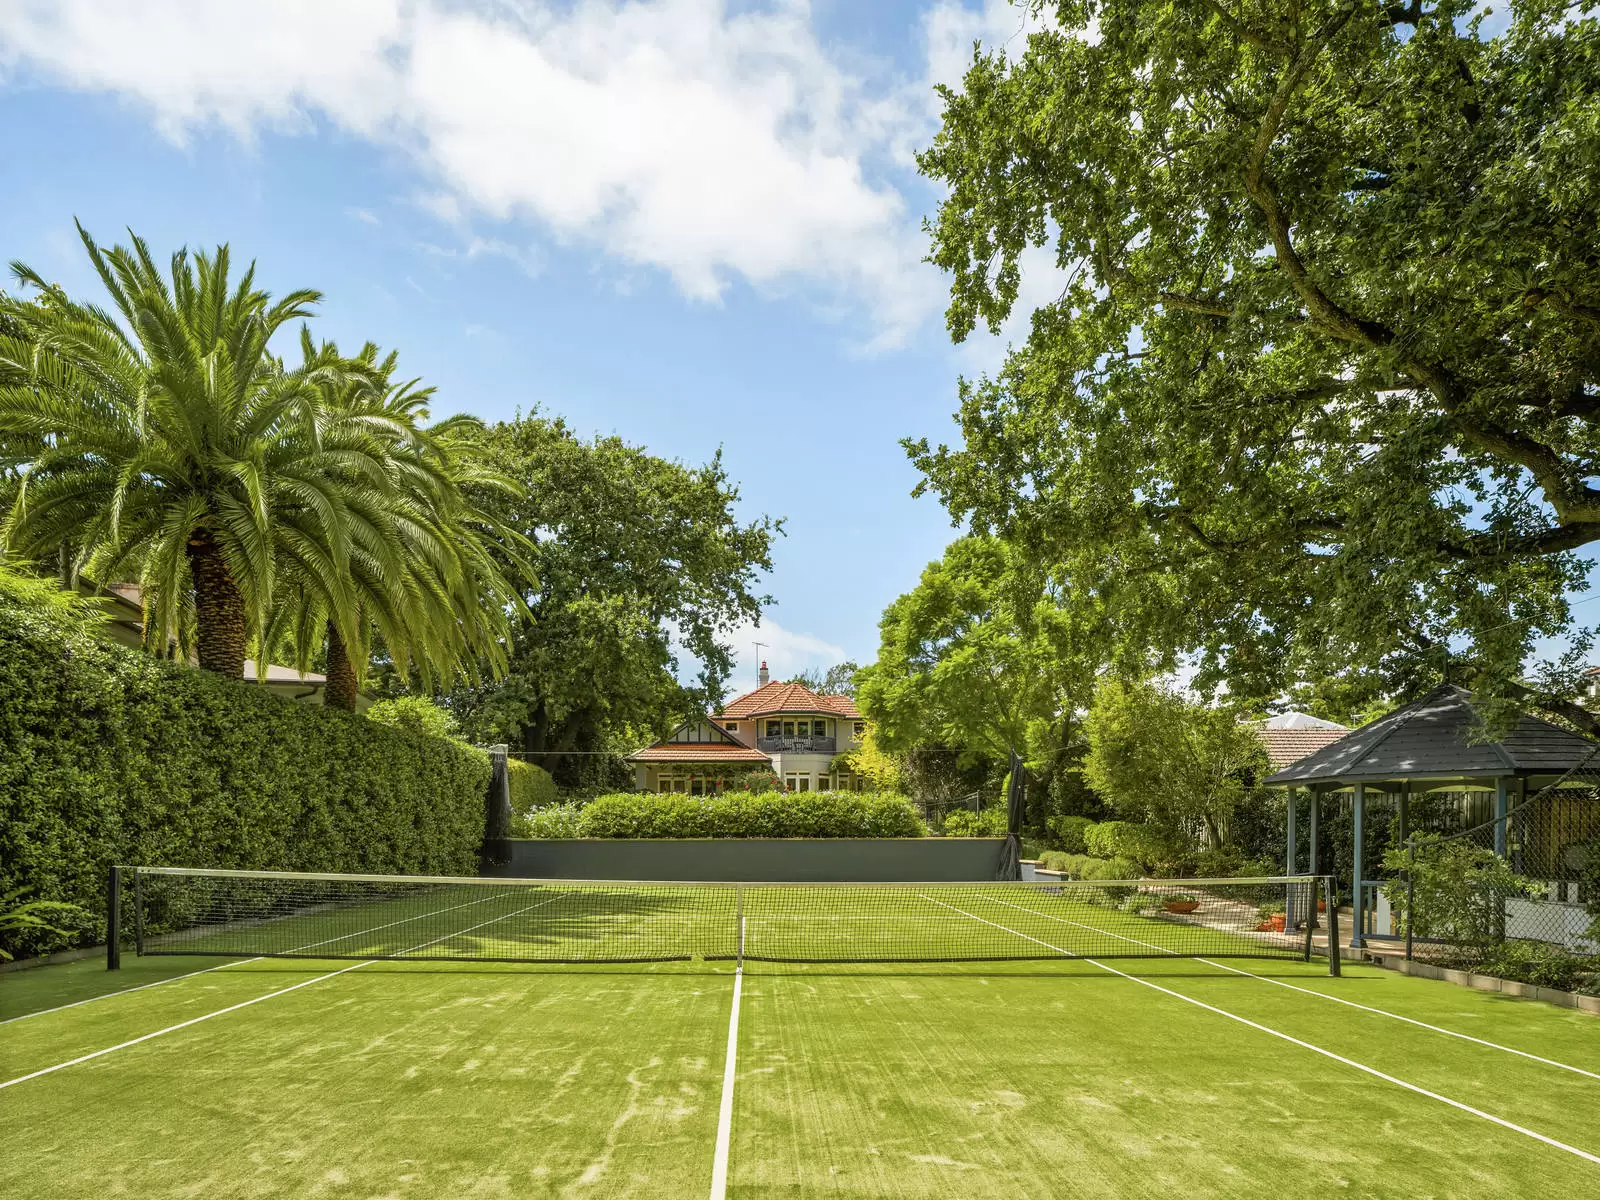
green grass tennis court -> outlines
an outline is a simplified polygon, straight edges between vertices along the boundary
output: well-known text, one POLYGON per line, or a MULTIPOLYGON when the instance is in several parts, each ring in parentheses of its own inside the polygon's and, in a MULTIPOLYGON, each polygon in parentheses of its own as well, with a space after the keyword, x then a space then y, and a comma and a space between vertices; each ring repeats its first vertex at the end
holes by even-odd
MULTIPOLYGON (((701 958, 663 964, 130 957, 116 974, 91 961, 0 975, 0 1129, 28 1155, 8 1155, 7 1198, 105 1197, 946 1196, 1582 1196, 1600 1191, 1600 1021, 1589 1015, 1356 966, 1331 979, 1324 960, 1254 959, 1247 932, 1214 956, 930 963, 782 963, 701 958)), ((1160 940, 1181 923, 1063 903, 1045 893, 1019 908, 1015 891, 971 889, 925 915, 863 916, 857 900, 765 909, 748 897, 747 937, 781 939, 796 922, 839 951, 924 930, 981 927, 985 946, 1055 942, 1077 954, 1084 938, 1160 940)), ((583 937, 667 936, 691 915, 663 901, 628 916, 566 913, 548 926, 466 929, 499 916, 465 909, 445 931, 391 896, 383 916, 416 925, 453 953, 484 954, 486 936, 520 939, 583 937)), ((318 912, 282 918, 284 937, 350 932, 318 912)), ((724 936, 701 905, 698 939, 724 936)))

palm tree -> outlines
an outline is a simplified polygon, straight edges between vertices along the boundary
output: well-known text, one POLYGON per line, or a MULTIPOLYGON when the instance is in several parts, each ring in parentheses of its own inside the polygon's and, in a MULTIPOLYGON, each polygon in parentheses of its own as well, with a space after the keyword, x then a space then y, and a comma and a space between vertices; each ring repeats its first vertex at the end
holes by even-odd
POLYGON ((428 403, 434 392, 415 380, 396 382, 397 354, 380 359, 378 348, 369 342, 354 359, 343 359, 334 343, 316 344, 302 327, 302 372, 320 381, 325 446, 340 448, 346 468, 382 487, 376 503, 351 505, 348 587, 352 605, 345 605, 343 592, 330 589, 318 563, 300 551, 310 539, 284 538, 278 573, 282 583, 267 644, 288 646, 303 673, 325 642, 327 662, 326 704, 353 709, 359 684, 358 663, 366 664, 375 633, 404 677, 414 667, 426 688, 441 686, 461 674, 476 682, 482 670, 495 675, 503 668, 512 615, 523 603, 494 560, 495 553, 516 555, 517 538, 468 495, 513 486, 485 469, 470 451, 469 438, 482 427, 475 418, 458 416, 427 426, 428 403))
POLYGON ((200 667, 241 679, 249 642, 260 637, 271 615, 276 574, 287 543, 305 569, 321 573, 332 611, 352 629, 354 601, 347 580, 354 525, 379 502, 383 464, 327 425, 321 406, 344 368, 326 361, 287 371, 267 346, 283 324, 308 316, 320 293, 301 288, 276 301, 254 286, 254 264, 230 289, 228 246, 211 255, 177 252, 165 278, 142 240, 103 251, 80 225, 79 234, 116 311, 79 304, 20 262, 12 264, 16 279, 40 293, 32 303, 0 296, 0 470, 12 472, 0 534, 8 552, 45 560, 68 546, 77 566, 93 562, 104 578, 137 570, 146 590, 147 639, 160 646, 183 632, 191 609, 200 667))

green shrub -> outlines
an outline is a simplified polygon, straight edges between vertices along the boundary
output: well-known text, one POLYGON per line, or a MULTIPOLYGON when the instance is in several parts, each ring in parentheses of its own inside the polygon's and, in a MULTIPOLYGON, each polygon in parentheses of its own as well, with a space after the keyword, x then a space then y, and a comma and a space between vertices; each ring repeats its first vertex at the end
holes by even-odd
POLYGON ((921 837, 924 831, 919 817, 907 798, 901 795, 843 792, 764 793, 725 793, 698 797, 683 793, 630 793, 601 796, 583 806, 559 805, 535 811, 515 827, 519 837, 650 838, 921 837))
POLYGON ((111 863, 292 870, 456 874, 475 872, 484 829, 484 802, 490 769, 487 755, 456 742, 388 727, 363 716, 280 698, 251 683, 234 681, 103 642, 51 607, 29 604, 0 588, 0 894, 20 889, 35 899, 78 904, 92 917, 70 937, 35 929, 4 934, 5 949, 22 956, 103 938, 106 874, 111 863))
POLYGON ((1135 880, 1143 877, 1143 872, 1139 863, 1124 857, 1116 857, 1108 859, 1090 859, 1084 866, 1081 878, 1088 880, 1135 880))
POLYGON ((433 701, 423 696, 407 695, 375 701, 365 712, 366 719, 411 732, 444 738, 458 738, 459 728, 453 714, 433 701))
POLYGON ((1077 854, 1087 853, 1086 832, 1096 824, 1087 817, 1073 815, 1058 817, 1051 824, 1051 830, 1062 844, 1062 848, 1066 853, 1077 854))
POLYGON ((1403 846, 1390 849, 1384 856, 1384 867, 1394 875, 1383 889, 1403 928, 1410 920, 1414 936, 1438 938, 1459 949, 1481 954, 1504 940, 1505 900, 1538 894, 1540 885, 1517 874, 1508 863, 1490 850, 1459 840, 1443 841, 1432 835, 1423 835, 1415 839, 1417 847, 1414 857, 1403 846), (1407 870, 1412 873, 1415 913, 1408 913, 1407 870))
POLYGON ((1518 939, 1502 943, 1471 964, 1473 970, 1502 978, 1565 991, 1595 991, 1600 983, 1600 956, 1576 955, 1566 948, 1542 942, 1518 939))
POLYGON ((1005 837, 1007 833, 1007 814, 1005 809, 998 805, 977 813, 962 809, 947 812, 943 820, 943 836, 960 838, 969 837, 1005 837))
POLYGON ((543 767, 513 758, 508 760, 508 779, 512 814, 523 814, 556 803, 559 798, 557 786, 551 776, 543 767))
POLYGON ((519 811, 513 814, 511 830, 513 838, 542 839, 574 839, 583 837, 581 816, 582 806, 572 801, 547 805, 529 812, 519 811))
POLYGON ((1084 830, 1085 849, 1092 856, 1103 858, 1120 858, 1134 861, 1141 865, 1138 874, 1143 874, 1145 867, 1153 866, 1171 855, 1172 851, 1165 838, 1149 826, 1139 823, 1120 821, 1093 823, 1084 830))
POLYGON ((786 789, 781 778, 768 768, 754 768, 726 777, 724 781, 724 790, 757 793, 780 792, 786 789))

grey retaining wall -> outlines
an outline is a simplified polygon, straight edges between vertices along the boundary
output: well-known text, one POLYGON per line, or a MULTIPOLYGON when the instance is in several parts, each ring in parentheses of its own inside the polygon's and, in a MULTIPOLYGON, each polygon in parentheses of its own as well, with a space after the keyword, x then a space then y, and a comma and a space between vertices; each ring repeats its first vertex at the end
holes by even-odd
POLYGON ((637 839, 511 840, 509 864, 494 873, 513 877, 615 880, 680 880, 762 882, 942 882, 987 881, 997 878, 1005 839, 926 838, 922 839, 637 839))

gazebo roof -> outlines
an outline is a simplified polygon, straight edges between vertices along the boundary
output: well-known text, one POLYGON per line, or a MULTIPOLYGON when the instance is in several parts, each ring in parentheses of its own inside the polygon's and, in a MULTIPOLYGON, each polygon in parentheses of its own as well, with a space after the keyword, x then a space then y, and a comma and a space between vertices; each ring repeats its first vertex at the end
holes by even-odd
POLYGON ((1395 780, 1472 778, 1562 773, 1579 765, 1600 749, 1600 744, 1537 718, 1522 715, 1504 739, 1494 742, 1471 741, 1472 734, 1481 724, 1468 691, 1448 683, 1434 689, 1420 699, 1358 729, 1267 777, 1268 786, 1395 780))

